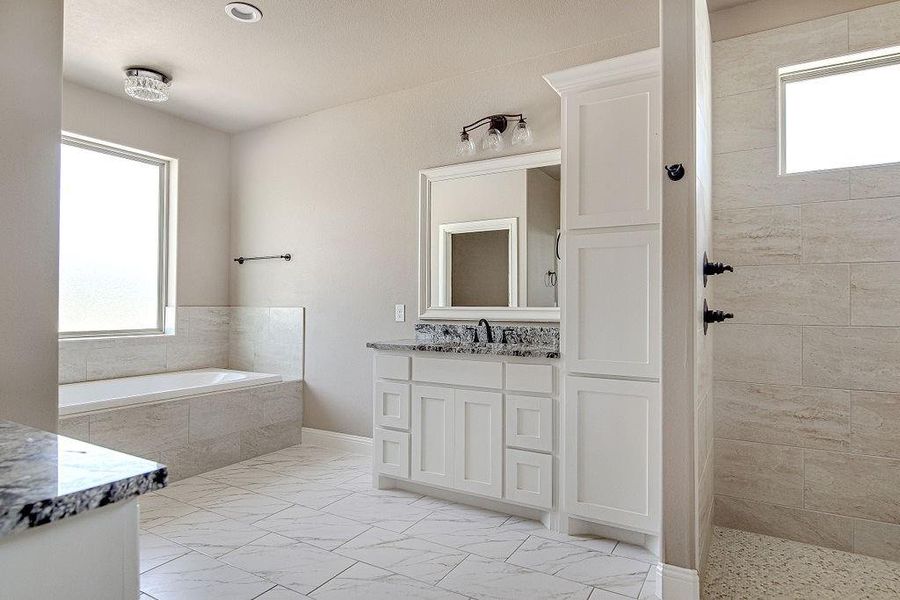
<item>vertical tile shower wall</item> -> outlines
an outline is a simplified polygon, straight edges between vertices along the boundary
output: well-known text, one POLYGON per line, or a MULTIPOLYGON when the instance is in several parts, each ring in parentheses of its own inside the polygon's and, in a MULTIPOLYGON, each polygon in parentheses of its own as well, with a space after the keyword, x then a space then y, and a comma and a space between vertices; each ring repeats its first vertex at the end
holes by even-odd
POLYGON ((893 3, 714 43, 713 54, 714 134, 714 258, 735 265, 735 272, 714 281, 716 304, 735 313, 734 321, 715 328, 714 387, 715 455, 715 520, 717 524, 900 561, 900 359, 900 166, 848 169, 778 177, 777 169, 776 67, 900 44, 900 2, 893 3))

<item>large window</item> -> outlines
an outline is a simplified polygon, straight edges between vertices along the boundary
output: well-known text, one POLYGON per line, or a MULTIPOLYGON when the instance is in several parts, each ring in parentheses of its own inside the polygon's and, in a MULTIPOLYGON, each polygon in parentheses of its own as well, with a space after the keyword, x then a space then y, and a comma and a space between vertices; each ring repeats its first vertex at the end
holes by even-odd
POLYGON ((900 162, 900 47, 856 54, 835 59, 779 69, 781 116, 780 133, 782 174, 900 162))
POLYGON ((166 290, 167 206, 169 161, 160 158, 63 135, 61 150, 59 331, 65 337, 145 333, 157 333, 163 331, 166 290))

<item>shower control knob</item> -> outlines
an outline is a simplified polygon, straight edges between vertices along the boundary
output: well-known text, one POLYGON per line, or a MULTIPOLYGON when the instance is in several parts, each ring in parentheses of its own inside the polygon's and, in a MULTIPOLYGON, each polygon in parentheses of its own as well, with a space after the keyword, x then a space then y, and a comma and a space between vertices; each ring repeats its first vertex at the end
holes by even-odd
POLYGON ((704 334, 707 334, 708 325, 711 323, 720 323, 725 321, 725 320, 734 318, 734 314, 725 312, 721 310, 709 309, 707 302, 704 299, 703 312, 704 334))
POLYGON ((706 253, 704 253, 703 264, 703 282, 705 287, 709 276, 721 274, 727 271, 732 273, 734 270, 732 266, 719 262, 711 262, 709 261, 706 253))

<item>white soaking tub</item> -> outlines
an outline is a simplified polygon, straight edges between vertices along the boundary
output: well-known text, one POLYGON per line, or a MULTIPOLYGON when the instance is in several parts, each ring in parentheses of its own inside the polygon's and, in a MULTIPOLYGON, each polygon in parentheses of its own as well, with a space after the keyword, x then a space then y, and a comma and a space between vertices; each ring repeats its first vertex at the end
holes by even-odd
POLYGON ((204 369, 119 378, 59 385, 59 416, 75 415, 94 411, 210 393, 281 382, 282 375, 239 371, 217 368, 204 369))

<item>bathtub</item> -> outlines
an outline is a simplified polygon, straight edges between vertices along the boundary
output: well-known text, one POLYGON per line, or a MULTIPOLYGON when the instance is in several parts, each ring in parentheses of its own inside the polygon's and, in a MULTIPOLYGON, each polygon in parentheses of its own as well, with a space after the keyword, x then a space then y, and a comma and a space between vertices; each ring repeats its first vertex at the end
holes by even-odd
POLYGON ((156 402, 207 393, 218 392, 281 382, 282 375, 239 371, 217 368, 210 368, 189 371, 173 372, 59 385, 59 416, 76 415, 93 411, 124 407, 129 405, 156 402))

